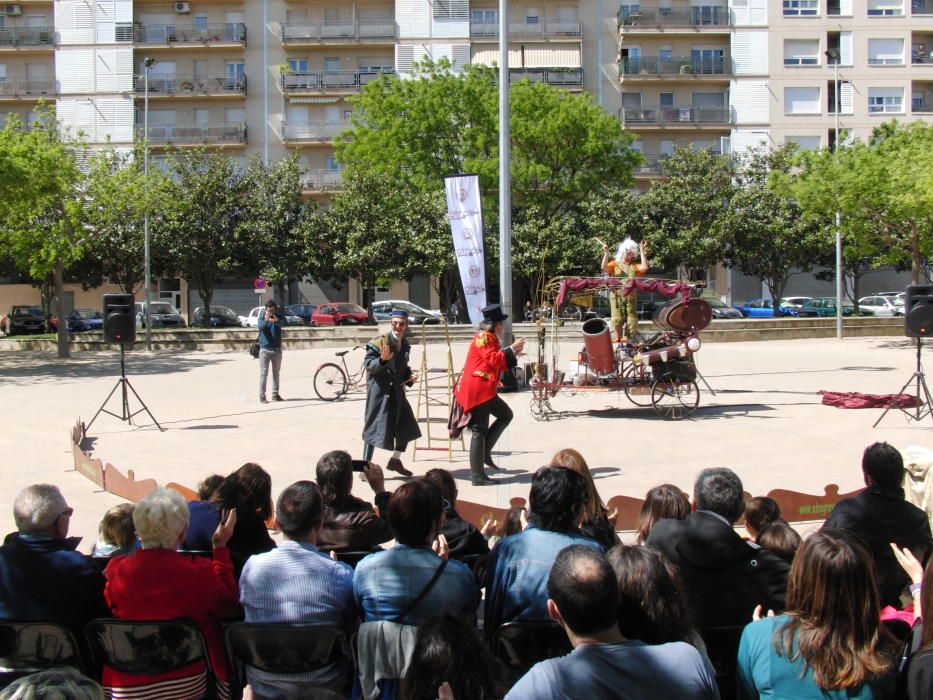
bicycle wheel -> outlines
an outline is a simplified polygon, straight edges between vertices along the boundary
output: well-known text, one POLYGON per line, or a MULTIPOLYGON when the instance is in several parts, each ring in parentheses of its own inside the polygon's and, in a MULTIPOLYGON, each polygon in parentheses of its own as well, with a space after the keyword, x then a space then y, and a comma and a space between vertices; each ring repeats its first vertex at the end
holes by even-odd
POLYGON ((561 313, 561 317, 567 320, 581 321, 582 319, 583 313, 580 307, 572 304, 566 307, 561 313))
POLYGON ((642 367, 634 364, 630 364, 623 372, 622 379, 625 394, 629 401, 635 405, 641 407, 648 407, 652 406, 652 396, 651 385, 648 377, 650 377, 650 370, 646 370, 642 367))
POLYGON ((680 420, 688 417, 697 409, 699 402, 699 389, 695 381, 677 381, 671 373, 660 376, 654 383, 651 392, 652 406, 658 415, 667 420, 680 420))
POLYGON ((348 390, 348 381, 346 375, 341 367, 332 363, 324 363, 316 371, 313 379, 313 383, 315 392, 320 399, 326 401, 333 401, 342 397, 348 390))

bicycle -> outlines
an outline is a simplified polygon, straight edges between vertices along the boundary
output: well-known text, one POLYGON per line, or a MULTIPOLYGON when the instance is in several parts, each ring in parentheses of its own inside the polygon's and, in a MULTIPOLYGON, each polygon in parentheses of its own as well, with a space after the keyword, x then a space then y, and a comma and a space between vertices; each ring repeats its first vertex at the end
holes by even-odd
POLYGON ((350 372, 344 357, 350 352, 364 348, 361 346, 356 346, 349 350, 335 352, 336 357, 340 358, 341 366, 331 362, 321 364, 315 372, 313 380, 314 391, 321 400, 328 401, 336 401, 345 395, 352 389, 362 388, 365 384, 365 368, 362 362, 357 372, 350 372))

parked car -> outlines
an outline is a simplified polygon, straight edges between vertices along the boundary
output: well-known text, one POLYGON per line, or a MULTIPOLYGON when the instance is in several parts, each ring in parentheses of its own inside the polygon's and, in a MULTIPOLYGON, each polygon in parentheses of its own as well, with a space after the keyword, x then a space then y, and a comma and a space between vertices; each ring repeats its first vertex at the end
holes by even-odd
POLYGON ((341 302, 339 303, 319 304, 312 317, 315 325, 320 326, 349 325, 360 325, 369 323, 369 316, 367 311, 357 304, 341 302))
POLYGON ((740 319, 746 316, 737 308, 726 304, 716 297, 701 297, 702 300, 708 302, 712 311, 712 317, 715 319, 740 319))
MULTIPOLYGON (((264 306, 253 307, 247 316, 238 316, 241 326, 247 327, 258 328, 258 323, 260 315, 264 310, 264 306)), ((284 317, 286 326, 291 325, 304 325, 304 321, 298 316, 286 311, 284 317)))
MULTIPOLYGON (((746 302, 734 305, 749 318, 774 318, 773 299, 758 298, 750 300, 746 302)), ((802 297, 795 297, 791 298, 782 298, 779 307, 779 316, 797 316, 800 307, 790 301, 790 299, 807 299, 802 297)))
MULTIPOLYGON (((228 306, 210 306, 210 328, 238 327, 241 325, 238 315, 228 306)), ((207 323, 205 317, 205 311, 203 307, 197 307, 193 313, 191 323, 191 327, 207 327, 207 323)))
MULTIPOLYGON (((819 297, 811 299, 804 303, 798 313, 799 317, 835 317, 837 314, 836 297, 819 297)), ((854 312, 854 306, 849 304, 843 304, 843 316, 851 316, 854 312)))
MULTIPOLYGON (((187 325, 185 320, 179 312, 171 303, 162 301, 155 301, 150 304, 149 315, 153 328, 160 327, 179 328, 183 328, 187 325)), ((136 302, 135 306, 136 314, 136 322, 138 327, 145 327, 146 323, 145 302, 136 302)))
POLYGON ((47 332, 48 326, 45 316, 41 308, 36 306, 13 305, 7 315, 6 328, 7 335, 28 334, 39 334, 47 332))
POLYGON ((781 308, 790 311, 792 315, 797 315, 802 305, 812 297, 804 296, 790 296, 781 298, 781 308))
POLYGON ((900 304, 896 303, 896 297, 886 296, 867 296, 859 299, 859 307, 860 311, 868 311, 877 316, 900 316, 904 315, 904 305, 902 300, 900 304))
POLYGON ((317 305, 313 304, 293 304, 286 307, 289 312, 293 315, 301 318, 305 325, 314 325, 312 322, 312 317, 317 305))
POLYGON ((104 320, 102 312, 94 309, 75 309, 66 317, 67 323, 67 330, 72 333, 92 331, 102 329, 104 320))
POLYGON ((423 323, 434 324, 442 322, 442 315, 438 312, 425 309, 411 302, 402 300, 384 300, 371 304, 373 318, 377 321, 388 321, 390 317, 390 312, 394 309, 401 309, 407 311, 409 315, 409 320, 411 325, 420 325, 423 323))
POLYGON ((593 318, 609 318, 611 315, 611 308, 608 294, 602 293, 592 294, 591 303, 589 307, 584 309, 584 321, 593 318))

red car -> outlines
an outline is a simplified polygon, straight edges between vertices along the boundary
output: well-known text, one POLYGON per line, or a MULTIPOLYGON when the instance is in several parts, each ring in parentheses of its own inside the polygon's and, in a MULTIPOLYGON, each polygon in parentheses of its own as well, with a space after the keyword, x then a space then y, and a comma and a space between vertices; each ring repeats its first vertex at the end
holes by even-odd
POLYGON ((359 305, 350 303, 326 303, 318 305, 311 317, 312 325, 321 326, 350 325, 361 325, 370 323, 367 311, 359 305))

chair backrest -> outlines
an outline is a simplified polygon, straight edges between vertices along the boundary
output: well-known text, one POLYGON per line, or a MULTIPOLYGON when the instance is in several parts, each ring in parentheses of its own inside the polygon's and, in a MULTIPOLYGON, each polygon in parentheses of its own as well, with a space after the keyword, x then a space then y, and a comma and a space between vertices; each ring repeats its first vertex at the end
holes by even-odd
POLYGON ((361 551, 354 551, 336 552, 336 557, 338 561, 345 563, 354 568, 362 559, 376 551, 381 551, 381 548, 374 548, 376 549, 361 551))
POLYGON ((46 622, 29 622, 1 621, 0 629, 0 686, 4 686, 17 678, 52 667, 65 665, 72 666, 84 671, 85 666, 77 640, 71 631, 58 624, 46 622))
POLYGON ((252 624, 238 621, 226 627, 225 633, 227 648, 233 658, 247 665, 269 673, 295 674, 313 671, 350 656, 346 631, 340 625, 322 624, 252 624))
POLYGON ((566 633, 557 623, 549 621, 512 621, 499 626, 492 635, 490 646, 494 655, 504 662, 510 671, 519 671, 523 672, 539 661, 562 656, 573 650, 566 633))
POLYGON ((708 658, 712 664, 722 700, 730 700, 736 697, 737 689, 737 659, 739 643, 744 629, 744 624, 739 626, 727 626, 705 627, 700 630, 700 634, 706 646, 708 658))
POLYGON ((123 673, 145 676, 155 676, 177 669, 186 667, 198 661, 204 661, 210 676, 210 663, 202 633, 193 622, 187 620, 133 621, 111 618, 93 619, 83 630, 94 663, 99 668, 105 665, 123 673))

